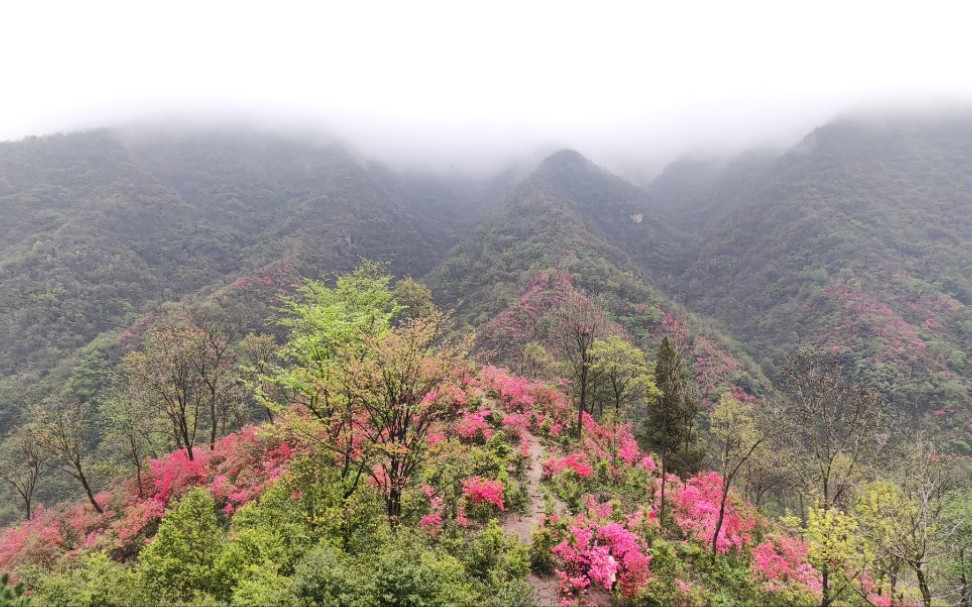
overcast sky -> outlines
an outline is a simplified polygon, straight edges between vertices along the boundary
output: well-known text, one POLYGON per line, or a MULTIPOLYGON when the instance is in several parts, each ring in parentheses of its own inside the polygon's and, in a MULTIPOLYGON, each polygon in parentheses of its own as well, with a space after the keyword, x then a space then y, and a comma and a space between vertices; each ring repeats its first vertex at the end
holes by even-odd
POLYGON ((656 164, 692 148, 716 151, 766 142, 786 144, 843 110, 864 106, 933 101, 972 101, 970 16, 959 2, 764 2, 732 1, 555 2, 367 1, 249 3, 212 1, 123 2, 15 0, 4 4, 0 19, 0 79, 0 140, 162 116, 249 117, 291 128, 334 131, 356 143, 363 153, 418 163, 478 162, 534 147, 571 146, 614 168, 633 163, 656 164))

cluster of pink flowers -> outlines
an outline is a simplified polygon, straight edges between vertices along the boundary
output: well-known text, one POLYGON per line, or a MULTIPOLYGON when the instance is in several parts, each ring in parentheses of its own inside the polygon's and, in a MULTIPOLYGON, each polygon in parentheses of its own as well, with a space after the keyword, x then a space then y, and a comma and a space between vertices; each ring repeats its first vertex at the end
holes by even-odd
POLYGON ((587 453, 581 452, 573 454, 561 459, 552 458, 543 463, 543 468, 545 476, 549 477, 567 470, 571 470, 579 476, 583 478, 589 478, 594 471, 586 461, 588 456, 587 453))
POLYGON ((529 429, 530 421, 528 417, 521 413, 512 413, 505 416, 502 421, 503 426, 509 429, 515 436, 520 437, 529 429))
POLYGON ((431 535, 437 534, 441 531, 444 519, 445 503, 443 498, 437 494, 434 488, 426 484, 419 489, 429 500, 430 513, 421 517, 419 525, 422 530, 431 535))
POLYGON ((466 412, 456 424, 455 429, 456 433, 464 440, 472 440, 481 439, 488 442, 492 437, 492 430, 485 418, 492 413, 488 410, 481 410, 473 412, 466 412))
POLYGON ((505 488, 502 482, 497 480, 486 479, 480 476, 468 477, 462 481, 463 493, 473 504, 479 504, 488 503, 492 504, 502 511, 505 511, 504 500, 504 494, 505 488))
POLYGON ((568 526, 568 537, 552 549, 563 561, 563 568, 557 571, 561 583, 560 587, 564 605, 570 605, 583 597, 591 586, 598 585, 607 590, 619 588, 625 597, 633 597, 648 581, 651 556, 644 541, 624 523, 608 519, 613 513, 613 508, 608 504, 598 504, 591 502, 587 513, 580 513, 568 526))
POLYGON ((573 414, 572 409, 566 405, 562 394, 544 383, 513 375, 506 369, 493 366, 485 366, 480 372, 483 390, 497 394, 501 404, 506 412, 512 414, 526 414, 535 432, 541 432, 541 426, 545 421, 551 424, 550 435, 557 436, 563 428, 570 425, 573 414))
POLYGON ((764 589, 768 591, 780 591, 790 584, 798 584, 814 594, 818 594, 821 589, 821 580, 819 574, 807 561, 807 545, 799 538, 774 534, 766 537, 764 541, 752 550, 753 559, 752 572, 756 578, 762 580, 764 589))
MULTIPOLYGON (((717 472, 708 472, 689 479, 688 484, 675 490, 673 515, 677 524, 701 543, 710 543, 715 533, 722 496, 722 479, 717 472)), ((730 497, 727 502, 723 523, 716 541, 716 549, 718 553, 725 554, 732 548, 741 549, 749 540, 749 531, 756 525, 752 519, 744 518, 737 510, 730 497)))
POLYGON ((589 453, 596 457, 609 460, 614 464, 621 462, 628 465, 633 465, 639 458, 640 453, 632 431, 633 423, 619 424, 600 424, 585 412, 583 420, 585 433, 585 447, 589 453))
POLYGON ((656 470, 656 465, 652 457, 649 455, 642 458, 638 463, 638 467, 645 469, 649 471, 649 473, 654 473, 656 470))
POLYGON ((284 438, 261 434, 254 426, 219 440, 212 451, 204 446, 194 450, 194 459, 190 460, 185 449, 149 462, 140 491, 135 479, 115 483, 116 489, 99 493, 94 497, 105 512, 99 515, 86 501, 49 509, 40 506, 35 509, 33 518, 17 527, 0 531, 0 570, 9 570, 28 564, 51 564, 53 559, 62 554, 70 557, 85 549, 103 549, 119 554, 135 554, 154 529, 169 503, 197 486, 205 486, 222 505, 224 512, 230 515, 243 504, 256 498, 274 479, 278 478, 294 455, 293 447, 284 438))

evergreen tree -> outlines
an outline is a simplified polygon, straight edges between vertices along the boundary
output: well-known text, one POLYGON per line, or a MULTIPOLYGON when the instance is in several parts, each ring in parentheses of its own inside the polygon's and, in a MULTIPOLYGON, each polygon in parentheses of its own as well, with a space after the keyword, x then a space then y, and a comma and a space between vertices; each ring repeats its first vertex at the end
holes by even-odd
MULTIPOLYGON (((686 376, 681 355, 666 336, 661 343, 655 363, 654 375, 656 387, 662 391, 662 397, 648 401, 647 416, 644 422, 642 441, 647 447, 660 455, 663 480, 670 472, 684 476, 698 470, 705 452, 697 446, 698 439, 696 421, 699 411, 699 398, 686 376)), ((665 512, 665 482, 661 484, 660 514, 663 521, 665 512)))

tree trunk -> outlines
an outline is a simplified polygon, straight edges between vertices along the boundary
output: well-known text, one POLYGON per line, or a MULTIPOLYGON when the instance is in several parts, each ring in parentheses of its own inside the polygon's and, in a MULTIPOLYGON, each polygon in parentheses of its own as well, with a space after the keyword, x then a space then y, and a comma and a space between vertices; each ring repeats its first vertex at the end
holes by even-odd
POLYGON ((959 559, 961 570, 961 582, 960 607, 972 607, 972 593, 970 590, 968 575, 965 563, 964 553, 964 549, 959 549, 959 559))
POLYGON ((723 489, 723 493, 720 504, 719 514, 715 528, 712 543, 712 558, 714 561, 717 555, 718 539, 724 521, 728 492, 728 483, 724 483, 723 489))
POLYGON ((138 495, 140 499, 144 498, 143 482, 142 477, 142 464, 140 460, 137 460, 136 467, 136 473, 138 488, 138 495))
POLYGON ((577 434, 578 438, 582 438, 582 432, 583 428, 582 424, 583 420, 583 415, 586 409, 587 376, 588 372, 586 363, 583 363, 582 367, 580 384, 580 399, 578 415, 578 421, 577 434))
POLYGON ((386 502, 386 513, 390 523, 393 528, 397 528, 401 511, 401 489, 394 487, 390 489, 386 502))
POLYGON ((80 466, 78 466, 78 478, 82 484, 86 492, 90 502, 98 514, 102 514, 105 513, 95 499, 93 492, 80 466))
POLYGON ((927 578, 924 571, 924 563, 919 562, 913 564, 916 576, 922 596, 924 607, 931 607, 932 603, 932 598, 927 578))
POLYGON ((829 568, 825 562, 821 569, 821 579, 822 583, 821 588, 822 592, 821 607, 830 607, 833 601, 830 595, 829 572, 829 568))
POLYGON ((667 459, 667 449, 663 449, 661 465, 661 480, 660 503, 660 509, 659 524, 663 526, 664 522, 666 502, 666 493, 667 459))

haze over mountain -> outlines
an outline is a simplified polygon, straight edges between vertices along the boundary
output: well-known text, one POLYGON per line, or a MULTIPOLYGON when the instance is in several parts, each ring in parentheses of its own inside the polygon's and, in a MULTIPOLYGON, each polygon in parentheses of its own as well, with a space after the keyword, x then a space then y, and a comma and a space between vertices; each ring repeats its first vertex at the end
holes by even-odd
POLYGON ((2 358, 7 409, 33 384, 57 368, 52 386, 69 378, 84 349, 164 301, 203 297, 243 277, 285 264, 288 275, 318 276, 349 269, 362 257, 387 262, 396 275, 426 276, 441 302, 459 306, 459 317, 478 328, 504 309, 541 272, 573 273, 580 285, 628 305, 675 310, 669 298, 711 320, 699 321, 771 370, 786 352, 805 345, 845 352, 905 410, 920 414, 968 404, 968 307, 970 303, 968 221, 969 111, 849 116, 816 129, 783 155, 758 150, 735 157, 687 156, 674 161, 649 185, 640 189, 569 150, 551 155, 531 172, 512 170, 484 179, 394 169, 358 158, 338 143, 318 143, 232 128, 100 130, 30 139, 0 145, 4 314, 2 358))
MULTIPOLYGON (((831 592, 847 605, 880 604, 887 587, 933 606, 924 568, 936 567, 939 596, 952 569, 928 561, 888 583, 877 556, 866 563, 877 582, 858 583, 850 563, 819 560, 810 497, 831 500, 830 514, 868 523, 868 499, 885 499, 881 466, 920 456, 926 431, 939 443, 924 461, 954 471, 972 455, 972 172, 972 107, 934 112, 848 114, 814 129, 783 152, 762 148, 735 155, 689 154, 674 158, 654 179, 638 185, 589 160, 582 150, 562 149, 532 163, 511 156, 502 172, 418 171, 371 160, 343 142, 234 126, 104 128, 0 143, 0 428, 9 429, 0 454, 0 472, 14 489, 0 500, 0 521, 37 517, 0 533, 0 567, 16 571, 38 595, 55 602, 110 577, 114 604, 136 595, 147 604, 201 592, 234 605, 342 591, 365 600, 404 594, 378 589, 388 571, 423 579, 418 590, 471 606, 487 595, 528 605, 590 597, 595 603, 704 605, 829 604, 831 592), (831 426, 840 430, 875 416, 860 450, 839 452, 838 493, 814 493, 799 422, 825 423, 826 411, 805 419, 791 409, 794 372, 787 358, 809 351, 848 370, 845 399, 860 399, 861 416, 831 426), (410 371, 455 374, 446 386, 407 394, 405 415, 448 401, 420 441, 403 450, 382 443, 393 432, 377 432, 375 450, 358 449, 370 421, 325 413, 338 393, 367 408, 386 402, 394 354, 419 342, 430 348, 410 371), (732 469, 716 456, 727 406, 766 425, 746 467, 732 469), (184 384, 172 403, 195 393, 195 417, 160 411, 157 384, 182 376, 166 362, 185 354, 210 387, 210 405, 184 384), (584 392, 563 339, 572 321, 586 340, 599 330, 596 392, 584 392), (35 441, 68 454, 65 475, 34 476, 28 499, 14 471, 35 441), (363 472, 386 454, 425 458, 426 449, 440 459, 423 458, 390 494, 390 477, 363 472), (679 386, 683 431, 671 445, 654 441, 676 422, 653 409, 679 386), (563 548, 586 542, 613 555, 613 578, 563 548), (628 401, 617 368, 629 368, 642 391, 628 401), (439 567, 433 575, 401 568, 403 551, 423 555, 416 567, 439 567), (34 509, 79 494, 70 477, 82 481, 88 502, 34 509), (188 536, 209 538, 180 557, 178 526, 188 536), (470 334, 474 364, 449 337, 470 334), (674 501, 658 510, 655 487, 668 486, 674 501), (677 358, 679 370, 660 392, 664 367, 677 358), (795 508, 807 509, 807 523, 776 517, 795 508), (550 572, 574 566, 582 587, 550 572), (349 563, 371 573, 331 579, 349 563), (355 396, 373 378, 381 398, 355 396), (434 346, 412 331, 441 331, 434 346), (254 557, 287 544, 290 556, 254 557), (51 442, 72 428, 75 442, 51 442), (589 591, 593 579, 612 595, 589 591), (656 482, 674 471, 683 481, 656 482)), ((943 483, 936 501, 965 504, 943 483)), ((893 491, 918 492, 907 483, 937 476, 916 473, 893 491)), ((881 514, 875 525, 906 518, 881 514)))

